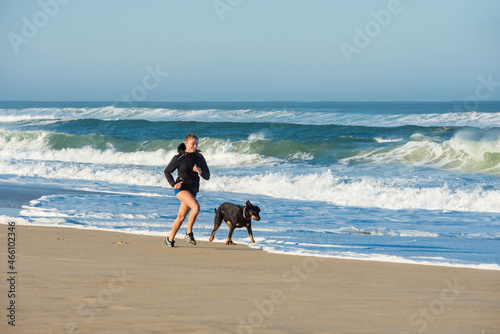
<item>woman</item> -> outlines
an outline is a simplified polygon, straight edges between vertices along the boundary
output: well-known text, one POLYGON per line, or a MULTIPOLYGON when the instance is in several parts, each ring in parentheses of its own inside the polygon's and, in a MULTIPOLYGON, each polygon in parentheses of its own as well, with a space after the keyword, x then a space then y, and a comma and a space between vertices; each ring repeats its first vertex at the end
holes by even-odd
POLYGON ((204 158, 197 149, 198 145, 198 137, 193 134, 188 134, 185 138, 183 143, 178 146, 178 154, 174 156, 164 171, 165 176, 170 184, 174 189, 175 195, 181 202, 177 217, 173 224, 172 229, 169 236, 165 238, 165 243, 170 247, 174 247, 174 239, 178 231, 187 215, 191 211, 188 220, 188 227, 185 239, 189 244, 196 245, 192 230, 194 224, 200 209, 196 196, 199 190, 199 176, 209 181, 210 175, 208 167, 204 158), (172 174, 177 168, 178 176, 175 182, 172 174))

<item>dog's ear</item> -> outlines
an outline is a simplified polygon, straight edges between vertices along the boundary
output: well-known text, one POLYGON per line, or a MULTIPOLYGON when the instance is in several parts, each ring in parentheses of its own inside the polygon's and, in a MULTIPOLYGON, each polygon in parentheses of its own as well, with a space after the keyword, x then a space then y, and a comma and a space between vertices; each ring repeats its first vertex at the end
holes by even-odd
POLYGON ((248 199, 246 202, 247 207, 248 206, 252 206, 252 205, 248 199))

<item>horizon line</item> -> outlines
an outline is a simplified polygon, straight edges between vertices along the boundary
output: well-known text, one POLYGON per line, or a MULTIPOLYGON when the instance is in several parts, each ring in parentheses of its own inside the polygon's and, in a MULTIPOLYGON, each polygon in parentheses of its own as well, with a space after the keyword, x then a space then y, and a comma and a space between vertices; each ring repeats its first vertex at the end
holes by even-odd
MULTIPOLYGON (((186 100, 184 101, 133 101, 134 104, 149 103, 450 103, 459 102, 464 103, 464 100, 309 100, 305 101, 291 100, 191 100, 193 101, 186 100)), ((5 102, 42 102, 46 103, 55 102, 77 102, 98 103, 127 104, 127 102, 106 100, 0 100, 0 103, 5 102)), ((483 103, 500 102, 500 100, 485 100, 481 101, 477 101, 477 103, 483 103)))

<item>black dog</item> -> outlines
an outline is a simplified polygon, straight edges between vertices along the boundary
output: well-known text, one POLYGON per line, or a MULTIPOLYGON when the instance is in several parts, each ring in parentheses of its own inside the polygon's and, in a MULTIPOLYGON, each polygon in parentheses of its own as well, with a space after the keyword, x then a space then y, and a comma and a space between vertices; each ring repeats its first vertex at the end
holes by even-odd
POLYGON ((255 243, 252 233, 251 226, 251 219, 258 221, 260 220, 260 207, 251 205, 250 201, 246 201, 246 206, 237 205, 227 202, 220 205, 218 209, 214 209, 215 214, 214 223, 214 228, 209 239, 210 243, 214 238, 215 233, 220 226, 223 220, 226 222, 229 228, 229 233, 225 245, 234 245, 233 241, 231 240, 234 229, 239 228, 246 227, 252 243, 255 243))

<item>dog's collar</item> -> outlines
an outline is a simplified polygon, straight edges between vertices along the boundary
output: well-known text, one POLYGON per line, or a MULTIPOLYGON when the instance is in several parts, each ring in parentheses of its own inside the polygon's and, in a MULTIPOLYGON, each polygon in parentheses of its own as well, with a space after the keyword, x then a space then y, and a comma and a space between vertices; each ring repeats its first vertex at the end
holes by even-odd
POLYGON ((246 217, 246 207, 244 207, 243 210, 243 218, 248 219, 250 219, 246 217))

